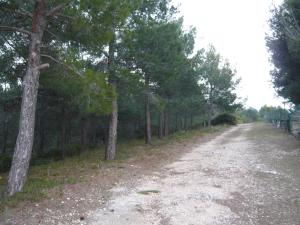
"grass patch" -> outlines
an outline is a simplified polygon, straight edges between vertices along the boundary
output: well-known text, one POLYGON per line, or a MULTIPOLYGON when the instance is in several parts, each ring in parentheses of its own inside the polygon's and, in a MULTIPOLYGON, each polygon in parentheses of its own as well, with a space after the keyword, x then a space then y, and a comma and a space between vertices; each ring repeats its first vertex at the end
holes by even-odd
POLYGON ((160 193, 160 191, 158 190, 145 190, 143 191, 139 191, 138 194, 147 195, 160 193))
MULTIPOLYGON (((90 149, 77 156, 69 157, 62 161, 55 161, 45 164, 31 166, 29 172, 27 181, 23 191, 8 199, 5 195, 5 190, 7 177, 7 173, 0 174, 0 212, 4 210, 7 207, 15 207, 22 202, 37 202, 48 197, 47 191, 55 187, 63 188, 63 185, 74 184, 85 181, 87 176, 94 172, 96 172, 103 167, 118 167, 118 163, 123 162, 132 157, 137 157, 141 158, 157 154, 163 154, 162 149, 158 147, 169 144, 182 142, 208 134, 218 132, 224 130, 227 126, 216 126, 216 127, 186 131, 182 131, 172 134, 166 138, 160 139, 154 137, 151 145, 145 145, 144 140, 138 139, 119 143, 117 156, 114 161, 104 161, 104 147, 100 147, 96 149, 90 149)), ((156 190, 141 191, 140 194, 155 193, 156 190)))

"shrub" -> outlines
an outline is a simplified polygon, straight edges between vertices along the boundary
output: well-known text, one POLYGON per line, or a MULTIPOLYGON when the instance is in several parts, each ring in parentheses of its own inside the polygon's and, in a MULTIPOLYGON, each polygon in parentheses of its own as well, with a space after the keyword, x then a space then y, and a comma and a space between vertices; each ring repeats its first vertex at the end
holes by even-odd
POLYGON ((224 113, 222 114, 221 114, 214 118, 211 123, 213 125, 220 125, 222 124, 235 125, 237 124, 237 120, 236 116, 233 115, 228 113, 224 113))

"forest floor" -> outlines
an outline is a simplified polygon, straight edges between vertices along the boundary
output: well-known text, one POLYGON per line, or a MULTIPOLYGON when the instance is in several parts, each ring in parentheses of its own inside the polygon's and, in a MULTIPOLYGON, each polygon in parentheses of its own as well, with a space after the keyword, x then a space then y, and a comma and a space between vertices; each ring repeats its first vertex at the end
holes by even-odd
POLYGON ((3 212, 0 220, 0 224, 32 225, 39 224, 64 224, 119 225, 222 225, 232 224, 283 225, 300 225, 300 142, 290 135, 267 124, 258 123, 241 125, 227 129, 223 132, 216 132, 204 135, 196 132, 183 138, 174 138, 163 143, 146 148, 141 145, 134 147, 136 152, 142 152, 126 159, 103 165, 85 173, 84 177, 90 178, 75 184, 68 184, 47 190, 47 198, 36 203, 27 202, 19 203, 15 208, 8 207, 3 212))

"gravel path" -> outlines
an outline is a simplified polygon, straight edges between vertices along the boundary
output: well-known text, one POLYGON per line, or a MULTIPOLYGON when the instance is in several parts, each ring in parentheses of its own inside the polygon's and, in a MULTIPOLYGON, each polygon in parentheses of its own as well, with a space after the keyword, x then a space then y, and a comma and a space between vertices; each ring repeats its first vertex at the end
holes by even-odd
POLYGON ((89 212, 84 223, 94 225, 216 225, 221 224, 300 225, 300 143, 282 131, 264 124, 252 124, 250 125, 240 125, 229 130, 211 141, 201 144, 175 162, 165 166, 153 174, 142 177, 133 188, 122 185, 118 185, 111 190, 112 196, 104 208, 89 212))

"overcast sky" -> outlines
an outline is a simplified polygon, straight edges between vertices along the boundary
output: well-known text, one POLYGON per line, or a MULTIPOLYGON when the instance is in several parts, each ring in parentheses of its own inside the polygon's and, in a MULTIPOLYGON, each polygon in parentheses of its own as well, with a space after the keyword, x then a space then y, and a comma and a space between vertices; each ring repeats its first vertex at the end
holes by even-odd
POLYGON ((178 5, 185 22, 186 27, 194 26, 197 30, 196 48, 206 47, 209 43, 213 44, 221 55, 229 60, 232 65, 236 68, 238 76, 242 78, 238 93, 240 97, 247 98, 247 106, 251 106, 258 109, 265 104, 279 106, 284 101, 277 97, 272 87, 271 80, 269 73, 271 67, 267 50, 265 46, 265 34, 268 30, 268 20, 270 16, 270 9, 273 4, 281 2, 280 0, 186 0, 173 0, 173 5, 178 5))

